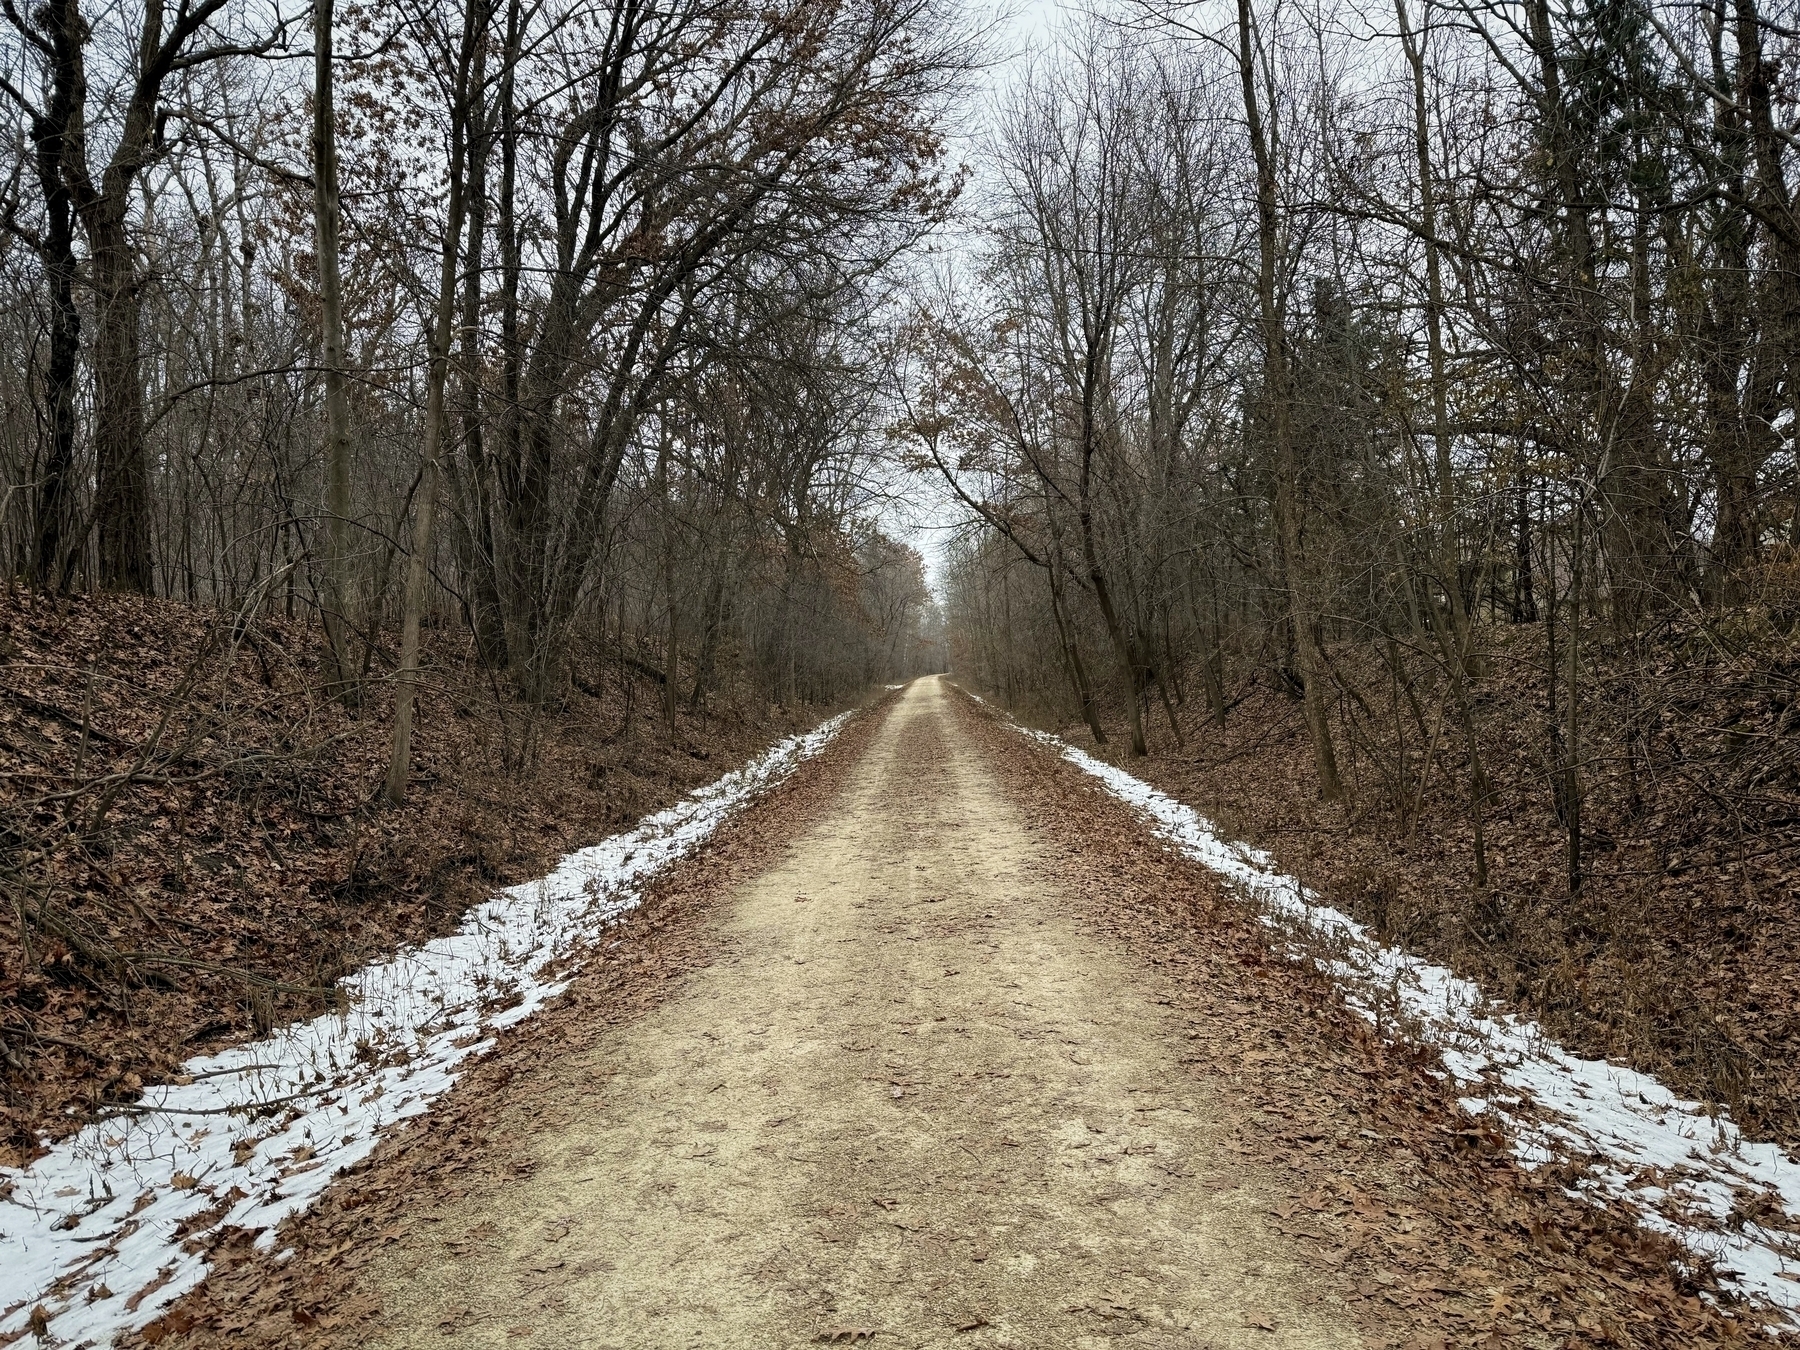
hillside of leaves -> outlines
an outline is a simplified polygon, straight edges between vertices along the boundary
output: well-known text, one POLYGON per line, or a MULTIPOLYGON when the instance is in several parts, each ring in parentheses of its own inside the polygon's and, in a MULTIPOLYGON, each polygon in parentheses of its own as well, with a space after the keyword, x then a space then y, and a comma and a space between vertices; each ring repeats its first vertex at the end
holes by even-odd
POLYGON ((654 652, 578 651, 564 696, 539 711, 470 661, 466 636, 429 635, 411 796, 402 808, 378 801, 391 734, 388 687, 372 679, 354 711, 322 694, 318 623, 267 615, 256 618, 140 597, 15 594, 0 599, 0 832, 0 1163, 21 1163, 44 1132, 53 1136, 170 1072, 189 1056, 331 1006, 334 980, 382 953, 453 930, 466 907, 723 773, 822 711, 777 708, 747 688, 728 686, 698 706, 679 699, 671 734, 654 652))
MULTIPOLYGON (((1694 621, 1672 620, 1641 641, 1621 645, 1597 622, 1585 634, 1584 885, 1572 896, 1566 885, 1566 831, 1547 749, 1551 740, 1542 625, 1497 625, 1484 628, 1485 673, 1471 681, 1489 790, 1483 809, 1488 883, 1475 884, 1469 751, 1443 724, 1444 687, 1399 684, 1373 651, 1346 647, 1331 654, 1341 685, 1335 711, 1348 793, 1339 804, 1321 799, 1301 707, 1290 686, 1256 671, 1232 691, 1224 727, 1214 724, 1195 670, 1173 684, 1186 745, 1178 748, 1159 709, 1149 757, 1121 763, 1213 816, 1226 834, 1266 847, 1328 901, 1408 950, 1446 964, 1537 1020, 1572 1049, 1650 1070, 1683 1094, 1725 1105, 1750 1136, 1800 1145, 1800 755, 1800 561, 1790 558, 1763 571, 1757 601, 1694 621)), ((1069 739, 1105 754, 1079 722, 1062 726, 1069 739)))

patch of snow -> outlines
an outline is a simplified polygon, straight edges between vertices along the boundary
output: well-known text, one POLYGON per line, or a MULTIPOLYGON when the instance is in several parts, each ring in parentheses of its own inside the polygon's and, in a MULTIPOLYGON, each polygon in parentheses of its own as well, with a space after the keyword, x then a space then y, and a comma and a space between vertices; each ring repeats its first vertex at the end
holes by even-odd
POLYGON ((1472 981, 1390 946, 1279 869, 1267 852, 1220 838, 1210 822, 1184 803, 1052 735, 1020 727, 1021 733, 1054 750, 1147 818, 1156 834, 1238 887, 1262 907, 1264 922, 1308 939, 1295 953, 1316 961, 1338 982, 1349 1005, 1387 1035, 1416 1035, 1437 1047, 1466 1110, 1500 1120, 1522 1165, 1575 1161, 1586 1167, 1577 1192, 1598 1204, 1619 1203, 1645 1227, 1668 1235, 1712 1262, 1723 1283, 1794 1327, 1800 1326, 1800 1232, 1768 1227, 1750 1216, 1784 1214, 1783 1228, 1800 1231, 1800 1163, 1772 1144, 1746 1141, 1724 1111, 1681 1099, 1653 1076, 1568 1053, 1531 1020, 1498 1009, 1472 981), (1505 1109, 1533 1105, 1530 1114, 1505 1109))
POLYGON ((48 1345, 99 1345, 147 1324, 208 1272, 204 1241, 224 1228, 259 1230, 258 1244, 268 1249, 279 1221, 311 1205, 338 1172, 366 1157, 398 1122, 422 1113, 455 1082, 464 1062, 493 1048, 496 1032, 528 1018, 565 989, 595 941, 623 913, 637 905, 649 879, 693 850, 735 812, 824 748, 849 718, 849 713, 783 741, 754 761, 642 821, 637 828, 566 856, 549 876, 504 890, 471 912, 459 931, 344 978, 345 1010, 281 1029, 272 1038, 187 1061, 176 1085, 151 1087, 124 1113, 92 1123, 25 1168, 0 1171, 0 1345, 24 1335, 38 1306, 49 1322, 48 1345))

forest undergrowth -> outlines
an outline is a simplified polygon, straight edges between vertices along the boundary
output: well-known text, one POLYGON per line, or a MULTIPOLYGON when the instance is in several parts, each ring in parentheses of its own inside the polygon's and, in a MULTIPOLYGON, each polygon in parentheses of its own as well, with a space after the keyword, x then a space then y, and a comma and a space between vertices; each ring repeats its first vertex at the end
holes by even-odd
POLYGON ((1192 671, 1176 709, 1187 745, 1177 748, 1159 707, 1148 759, 1127 759, 1118 743, 1096 748, 1079 721, 1061 727, 1066 736, 1211 815, 1225 835, 1263 847, 1331 904, 1370 926, 1383 940, 1448 966, 1531 1017, 1573 1051, 1651 1071, 1680 1093, 1725 1106, 1749 1137, 1800 1145, 1800 760, 1792 750, 1800 719, 1800 641, 1793 628, 1793 577, 1769 589, 1790 600, 1742 607, 1698 625, 1673 619, 1631 646, 1612 643, 1599 622, 1584 633, 1583 884, 1568 888, 1566 811, 1546 755, 1552 711, 1541 626, 1494 624, 1481 634, 1486 669, 1471 685, 1488 788, 1485 800, 1472 793, 1467 749, 1443 722, 1440 693, 1400 685, 1372 647, 1332 651, 1347 797, 1336 803, 1321 799, 1301 703, 1288 687, 1262 676, 1236 690, 1223 728, 1211 721, 1192 671), (1485 835, 1488 884, 1476 885, 1473 822, 1479 804, 1485 835))
POLYGON ((820 719, 824 710, 776 708, 745 686, 715 692, 704 706, 676 699, 672 732, 654 655, 626 649, 575 655, 571 687, 546 711, 534 712, 474 659, 465 633, 427 634, 412 791, 403 807, 380 801, 391 727, 391 691, 376 668, 354 709, 329 696, 317 623, 122 595, 48 596, 18 589, 0 598, 0 1069, 0 1165, 18 1165, 101 1110, 128 1109, 146 1083, 171 1080, 186 1059, 333 1006, 337 979, 377 957, 454 930, 468 907, 728 771, 780 736, 820 719))

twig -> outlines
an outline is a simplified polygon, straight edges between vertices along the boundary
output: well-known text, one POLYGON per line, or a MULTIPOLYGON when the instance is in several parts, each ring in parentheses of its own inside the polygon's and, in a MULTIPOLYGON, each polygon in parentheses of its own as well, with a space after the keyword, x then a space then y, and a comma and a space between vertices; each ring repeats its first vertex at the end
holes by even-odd
POLYGON ((138 1114, 161 1114, 177 1116, 238 1115, 257 1113, 270 1108, 327 1095, 340 1089, 326 1084, 314 1091, 304 1091, 280 1097, 234 1104, 228 1106, 184 1109, 133 1103, 118 1102, 105 1104, 111 1111, 138 1114))
POLYGON ((120 959, 131 965, 165 965, 196 969, 229 976, 259 987, 285 993, 322 995, 332 995, 338 992, 335 988, 289 984, 237 968, 197 959, 152 952, 125 952, 119 954, 120 959))
POLYGON ((79 1051, 98 1061, 104 1056, 94 1048, 74 1040, 20 1026, 0 1026, 0 1035, 30 1039, 79 1051))

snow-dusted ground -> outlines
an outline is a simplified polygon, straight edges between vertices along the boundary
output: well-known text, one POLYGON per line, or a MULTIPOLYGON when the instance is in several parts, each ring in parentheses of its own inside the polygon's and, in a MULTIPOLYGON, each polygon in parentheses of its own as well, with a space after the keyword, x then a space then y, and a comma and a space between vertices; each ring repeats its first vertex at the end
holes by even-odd
POLYGON ((1800 1231, 1780 1231, 1747 1216, 1785 1214, 1784 1228, 1800 1230, 1800 1164, 1773 1145, 1746 1141, 1725 1114, 1679 1098, 1653 1076, 1567 1053, 1532 1021, 1498 1010, 1471 981, 1379 942, 1366 928, 1318 899, 1261 850, 1223 840, 1194 809, 1056 737, 1020 727, 1022 733, 1061 754, 1147 818, 1155 831, 1187 855, 1233 882, 1262 906, 1265 922, 1296 935, 1296 954, 1318 961, 1340 984, 1350 1005, 1389 1035, 1413 1035, 1433 1043, 1462 1091, 1465 1110, 1498 1119, 1521 1162, 1530 1167, 1554 1159, 1584 1162, 1580 1193, 1598 1203, 1617 1202, 1634 1212, 1642 1225, 1667 1233, 1713 1262, 1723 1281, 1790 1328, 1800 1327, 1800 1231))
POLYGON ((421 1113, 454 1083, 464 1062, 493 1048, 496 1032, 529 1017, 564 989, 594 942, 619 915, 637 904, 648 879, 704 841, 730 815, 820 751, 841 728, 848 714, 776 745, 762 757, 641 822, 637 828, 566 856, 547 878, 507 889, 469 914, 460 930, 344 979, 349 1009, 285 1028, 270 1039, 188 1061, 175 1085, 149 1088, 130 1112, 91 1124, 27 1168, 0 1172, 0 1344, 29 1331, 35 1315, 47 1320, 50 1345, 106 1345, 118 1333, 146 1325, 207 1273, 203 1241, 223 1227, 263 1230, 259 1241, 268 1245, 280 1220, 310 1205, 337 1172, 365 1157, 397 1122, 421 1113))

